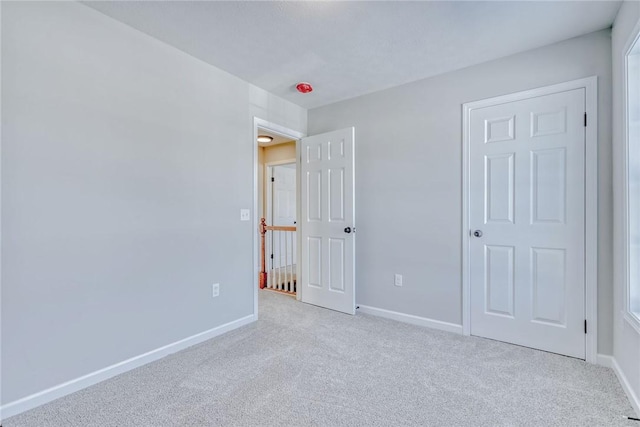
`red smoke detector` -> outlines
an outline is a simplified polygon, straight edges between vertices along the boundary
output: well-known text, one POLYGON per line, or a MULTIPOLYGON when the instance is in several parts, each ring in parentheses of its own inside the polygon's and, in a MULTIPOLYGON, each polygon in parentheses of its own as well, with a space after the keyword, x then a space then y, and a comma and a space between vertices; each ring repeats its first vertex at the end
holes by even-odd
POLYGON ((313 91, 312 85, 306 82, 301 82, 296 85, 296 89, 301 93, 305 94, 313 91))

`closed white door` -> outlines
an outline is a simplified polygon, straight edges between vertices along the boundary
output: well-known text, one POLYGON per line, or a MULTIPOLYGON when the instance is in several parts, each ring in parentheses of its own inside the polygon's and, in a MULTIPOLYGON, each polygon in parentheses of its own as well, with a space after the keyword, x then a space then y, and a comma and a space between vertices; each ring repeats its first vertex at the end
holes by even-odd
POLYGON ((280 226, 291 226, 296 225, 296 164, 281 165, 273 166, 272 171, 273 171, 272 182, 273 188, 272 192, 273 196, 273 225, 280 226))
MULTIPOLYGON (((272 217, 274 226, 296 226, 296 165, 295 164, 277 165, 272 167, 272 189, 271 193, 273 198, 271 205, 273 210, 272 217)), ((278 267, 296 265, 296 238, 288 234, 280 233, 272 243, 274 257, 279 260, 278 267)))
POLYGON ((302 301, 308 303, 350 314, 355 314, 355 270, 354 154, 354 127, 343 130, 307 137, 301 140, 301 253, 301 273, 302 301))
POLYGON ((471 334, 584 359, 585 355, 585 137, 585 89, 576 89, 568 91, 472 110, 469 123, 470 239, 471 334))

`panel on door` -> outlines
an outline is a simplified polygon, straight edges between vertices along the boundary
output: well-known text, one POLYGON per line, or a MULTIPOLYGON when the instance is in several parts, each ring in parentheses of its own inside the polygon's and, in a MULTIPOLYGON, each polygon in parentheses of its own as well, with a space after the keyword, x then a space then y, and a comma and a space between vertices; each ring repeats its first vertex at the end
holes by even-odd
POLYGON ((355 271, 354 150, 354 128, 347 129, 308 137, 301 139, 301 218, 299 222, 301 229, 301 278, 300 282, 302 301, 308 303, 351 314, 355 314, 355 271))
POLYGON ((585 130, 583 120, 585 108, 585 89, 577 89, 538 97, 471 110, 469 123, 470 239, 471 334, 585 359, 584 321, 585 317, 584 234, 585 209, 584 184, 585 130))

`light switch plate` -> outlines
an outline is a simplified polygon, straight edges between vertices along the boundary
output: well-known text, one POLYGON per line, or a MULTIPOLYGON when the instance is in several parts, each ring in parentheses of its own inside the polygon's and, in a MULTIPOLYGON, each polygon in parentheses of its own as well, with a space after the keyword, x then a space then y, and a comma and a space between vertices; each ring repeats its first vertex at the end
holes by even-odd
POLYGON ((240 212, 240 220, 243 221, 250 221, 250 209, 241 209, 240 212))
POLYGON ((216 283, 212 284, 212 297, 214 298, 219 296, 220 290, 220 285, 219 283, 216 283))
POLYGON ((395 274, 394 279, 394 285, 399 287, 403 286, 403 276, 400 274, 395 274))

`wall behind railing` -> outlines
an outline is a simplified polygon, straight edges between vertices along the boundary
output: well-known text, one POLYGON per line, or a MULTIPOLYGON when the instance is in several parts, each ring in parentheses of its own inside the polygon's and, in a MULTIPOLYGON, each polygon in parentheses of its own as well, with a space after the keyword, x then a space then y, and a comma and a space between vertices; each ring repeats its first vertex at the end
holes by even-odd
POLYGON ((266 185, 268 185, 269 180, 267 176, 266 163, 287 161, 296 162, 296 143, 293 141, 284 143, 271 146, 259 147, 258 159, 259 165, 259 186, 260 192, 258 204, 261 210, 258 217, 267 217, 266 211, 267 207, 266 195, 267 193, 266 185))

